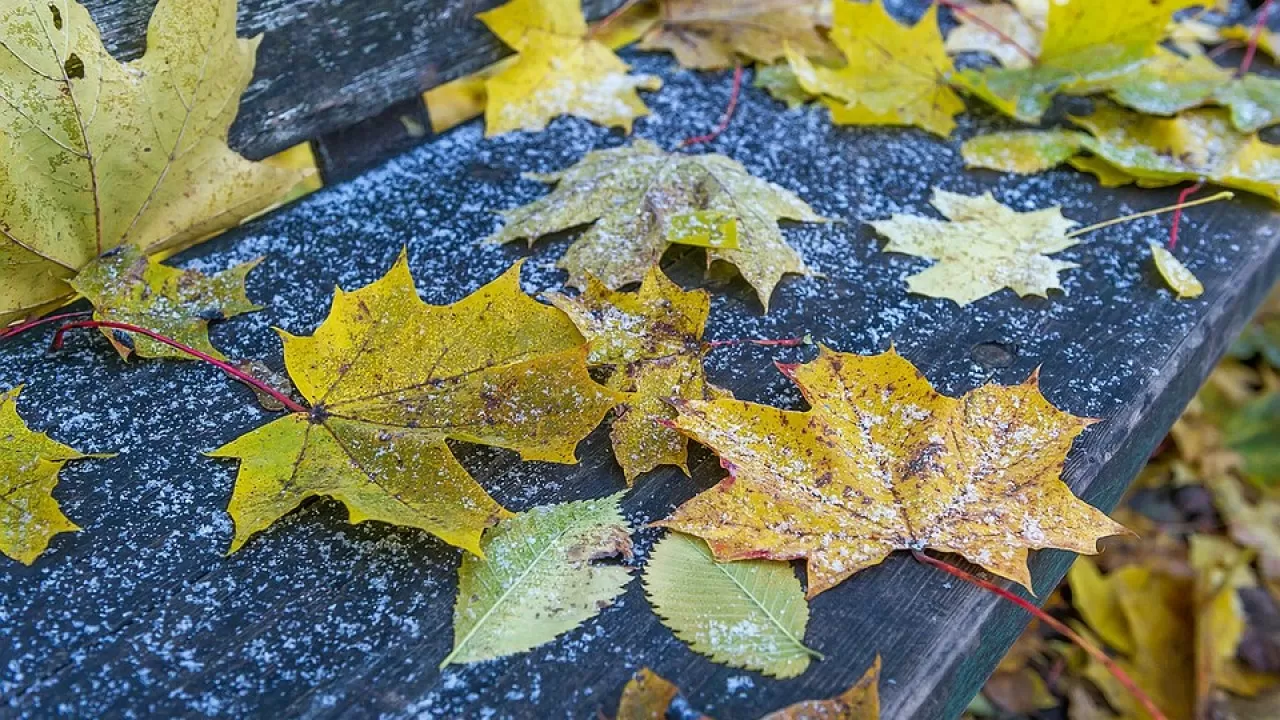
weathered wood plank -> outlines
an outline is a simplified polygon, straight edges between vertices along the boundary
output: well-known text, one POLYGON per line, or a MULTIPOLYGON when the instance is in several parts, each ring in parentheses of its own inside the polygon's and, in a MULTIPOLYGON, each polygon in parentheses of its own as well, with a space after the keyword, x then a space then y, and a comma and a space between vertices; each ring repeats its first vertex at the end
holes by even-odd
MULTIPOLYGON (((382 113, 388 107, 444 82, 473 72, 509 53, 473 15, 502 3, 498 0, 239 0, 239 28, 241 36, 263 34, 256 71, 231 134, 231 146, 256 159, 382 113)), ((123 60, 140 56, 145 46, 145 28, 156 0, 85 0, 110 50, 123 60)), ((583 0, 588 17, 598 17, 619 4, 621 0, 583 0)))
MULTIPOLYGON (((857 679, 876 653, 883 655, 885 718, 945 719, 958 714, 1026 621, 999 601, 898 555, 815 599, 807 641, 828 657, 797 679, 779 681, 717 665, 689 651, 658 622, 634 581, 622 601, 577 631, 530 653, 473 667, 436 670, 450 643, 456 551, 419 532, 373 524, 351 527, 333 502, 315 502, 225 558, 231 528, 225 511, 234 466, 199 455, 273 417, 209 368, 185 363, 121 363, 100 338, 85 333, 51 357, 35 335, 0 346, 0 388, 26 382, 22 410, 35 426, 82 450, 122 452, 112 460, 81 463, 67 470, 55 494, 85 532, 56 538, 50 553, 31 569, 0 561, 0 715, 38 718, 60 711, 82 716, 173 715, 348 717, 584 717, 611 711, 630 672, 642 663, 678 682, 693 705, 719 717, 753 717, 796 700, 832 695, 857 679)), ((984 382, 1019 383, 1038 365, 1047 397, 1072 413, 1104 418, 1077 443, 1066 469, 1072 488, 1099 507, 1110 508, 1280 269, 1280 221, 1269 203, 1249 197, 1188 212, 1181 255, 1208 287, 1198 301, 1175 302, 1152 270, 1145 242, 1167 232, 1167 217, 1108 228, 1059 256, 1081 265, 1063 276, 1069 294, 1024 301, 1006 292, 968 307, 905 295, 902 278, 928 263, 878 251, 882 243, 862 221, 900 212, 925 213, 931 185, 970 194, 989 189, 1020 210, 1062 203, 1066 215, 1085 223, 1171 202, 1177 190, 1100 189, 1090 176, 1065 170, 1024 178, 963 170, 958 138, 1004 125, 980 112, 963 120, 956 140, 942 141, 913 130, 832 128, 820 109, 788 112, 749 86, 729 131, 714 146, 846 223, 787 227, 786 236, 826 278, 786 280, 765 317, 741 281, 717 290, 710 325, 711 338, 808 334, 840 350, 875 353, 893 342, 944 392, 956 395, 984 382)), ((380 276, 405 244, 424 298, 439 303, 457 300, 525 254, 528 289, 554 289, 562 276, 552 266, 566 240, 542 242, 532 252, 477 244, 496 224, 493 212, 541 195, 545 188, 519 178, 520 171, 561 169, 592 148, 625 142, 619 135, 576 120, 559 120, 545 133, 484 139, 476 122, 434 140, 347 184, 340 184, 183 255, 178 262, 213 269, 266 252, 267 260, 250 278, 250 294, 269 309, 218 326, 214 340, 233 357, 255 357, 281 368, 280 347, 269 326, 307 334, 323 318, 332 286, 358 287, 380 276)), ((486 488, 511 509, 617 492, 625 487, 602 426, 579 447, 579 466, 518 463, 512 453, 458 444, 460 460, 486 488)), ((629 54, 643 71, 662 73, 668 87, 647 97, 655 115, 637 123, 637 134, 669 147, 716 124, 729 88, 727 74, 678 73, 666 58, 629 54)), ((769 362, 807 360, 813 350, 748 347, 718 349, 708 362, 712 380, 747 399, 800 408, 804 401, 769 362)), ((623 503, 636 525, 661 516, 723 475, 713 456, 696 449, 691 479, 670 468, 642 477, 623 503)), ((1070 556, 1046 551, 1033 557, 1034 584, 1044 594, 1060 579, 1070 556)), ((702 281, 694 253, 668 267, 687 286, 702 281)), ((637 532, 639 566, 657 533, 637 532)))

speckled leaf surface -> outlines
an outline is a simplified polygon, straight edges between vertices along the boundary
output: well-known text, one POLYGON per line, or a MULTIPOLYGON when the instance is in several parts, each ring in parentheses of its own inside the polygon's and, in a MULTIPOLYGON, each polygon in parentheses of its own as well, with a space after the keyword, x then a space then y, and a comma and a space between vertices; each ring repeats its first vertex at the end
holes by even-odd
POLYGON ((989 133, 967 139, 960 147, 967 167, 994 169, 1010 173, 1031 174, 1045 171, 1071 159, 1079 153, 1087 135, 1078 131, 1064 129, 1020 130, 989 133))
POLYGON ((1199 297, 1204 291, 1204 287, 1191 270, 1184 265, 1173 253, 1158 243, 1150 242, 1149 246, 1154 263, 1160 275, 1174 292, 1179 299, 1199 297))
POLYGON ((631 577, 627 568, 603 560, 631 559, 631 531, 619 508, 620 494, 600 499, 537 507, 508 519, 487 532, 481 544, 484 556, 465 556, 459 571, 458 595, 454 610, 454 647, 441 664, 478 662, 530 650, 572 630, 604 609, 621 593, 631 577))
POLYGON ((933 266, 906 279, 912 293, 950 299, 963 306, 1007 288, 1023 296, 1047 296, 1050 289, 1061 289, 1058 273, 1074 268, 1076 264, 1047 257, 1077 244, 1066 232, 1078 223, 1064 217, 1058 207, 1020 213, 1000 203, 989 193, 974 197, 936 189, 931 202, 948 220, 944 221, 912 215, 896 215, 889 219, 870 222, 876 231, 890 240, 883 251, 908 254, 937 261, 933 266))
POLYGON ((996 4, 967 6, 965 13, 956 13, 958 25, 947 34, 944 48, 950 53, 973 52, 984 52, 995 58, 1004 68, 1024 68, 1030 66, 1040 49, 1040 36, 1043 31, 1043 17, 1039 18, 1040 22, 1026 16, 1013 4, 996 4))
POLYGON ((504 5, 476 15, 489 29, 518 54, 516 61, 484 81, 487 98, 485 109, 487 134, 491 136, 518 130, 540 131, 553 119, 562 115, 575 115, 606 126, 620 127, 629 133, 635 119, 649 112, 636 90, 658 90, 662 81, 653 75, 630 75, 628 66, 607 45, 590 37, 579 0, 512 0, 504 5))
POLYGON ((821 0, 663 0, 661 19, 639 42, 641 50, 669 50, 684 67, 703 70, 733 68, 736 59, 768 63, 781 59, 784 46, 789 45, 808 56, 831 58, 836 54, 818 28, 830 25, 829 4, 821 0))
POLYGON ((914 125, 944 137, 955 127, 954 117, 964 109, 963 100, 949 87, 948 76, 955 70, 944 48, 935 10, 932 6, 914 26, 904 26, 891 16, 879 2, 863 3, 846 0, 835 0, 831 38, 846 60, 845 66, 834 69, 815 65, 796 49, 788 50, 787 59, 800 85, 809 92, 825 97, 834 123, 860 125, 914 125))
POLYGON ((22 386, 0 394, 0 552, 24 564, 30 565, 46 550, 51 539, 59 533, 76 531, 81 529, 64 515, 52 493, 58 482, 58 474, 66 462, 88 457, 71 448, 49 438, 46 434, 30 430, 17 411, 17 402, 22 386))
POLYGON ((567 313, 588 341, 588 364, 612 368, 608 386, 627 397, 611 427, 611 435, 615 456, 629 482, 662 464, 676 465, 687 471, 687 439, 665 424, 676 417, 669 398, 710 399, 728 394, 708 383, 702 364, 706 349, 701 340, 710 308, 710 296, 703 290, 684 291, 657 268, 651 268, 637 292, 612 291, 588 274, 586 291, 575 297, 552 293, 547 299, 567 313))
POLYGON ((464 299, 448 306, 430 306, 419 299, 404 254, 381 280, 354 292, 336 291, 329 315, 311 337, 282 333, 286 367, 300 393, 311 406, 310 414, 294 413, 254 430, 210 454, 240 460, 240 471, 228 510, 237 526, 232 551, 312 496, 329 496, 346 504, 352 524, 372 519, 422 529, 477 554, 482 530, 508 514, 459 464, 444 440, 451 439, 513 449, 524 458, 573 464, 576 445, 616 402, 613 394, 587 376, 585 342, 566 316, 526 296, 519 288, 519 264, 464 299))
POLYGON ((584 225, 592 225, 568 249, 557 264, 569 273, 569 284, 582 289, 588 273, 613 290, 643 280, 650 267, 657 266, 669 244, 672 218, 696 211, 714 211, 737 221, 738 248, 707 248, 708 263, 722 261, 733 266, 755 290, 764 308, 783 275, 810 273, 799 254, 786 243, 777 222, 782 219, 816 223, 824 220, 794 193, 751 175, 740 163, 719 154, 691 155, 664 151, 650 141, 639 139, 627 146, 589 152, 576 164, 562 172, 531 175, 533 179, 557 185, 548 196, 503 214, 506 225, 489 239, 500 244, 527 238, 531 245, 538 237, 584 225))
POLYGON ((0 324, 49 309, 72 296, 67 281, 96 256, 126 243, 149 254, 184 247, 266 208, 307 177, 307 173, 246 160, 226 146, 227 130, 237 114, 240 96, 252 76, 258 39, 236 38, 236 0, 161 0, 151 18, 145 56, 125 65, 110 57, 86 8, 71 0, 42 3, 7 0, 0 4, 0 37, 7 51, 0 56, 0 122, 5 128, 0 144, 0 324))
POLYGON ((894 550, 931 548, 960 555, 994 573, 1029 587, 1028 549, 1055 547, 1094 555, 1097 540, 1125 529, 1073 495, 1059 477, 1074 439, 1092 422, 1054 408, 1040 393, 1037 375, 1016 386, 984 385, 956 399, 937 393, 918 370, 893 350, 870 357, 824 350, 814 362, 785 369, 811 404, 806 412, 789 411, 734 399, 681 403, 676 427, 717 452, 731 477, 687 502, 658 525, 705 538, 718 560, 751 558, 806 559, 809 597, 830 589, 859 570, 879 563, 894 550))
MULTIPOLYGON (((212 275, 193 270, 178 270, 159 263, 132 246, 123 246, 91 261, 71 282, 72 289, 93 303, 95 319, 133 324, 146 328, 220 359, 224 356, 211 345, 208 335, 208 322, 262 309, 247 297, 244 279, 262 259, 249 261, 212 275)), ((189 355, 145 336, 103 328, 103 333, 124 358, 134 354, 146 358, 190 359, 189 355)))
POLYGON ((972 69, 959 72, 954 77, 957 84, 998 110, 1023 122, 1037 123, 1048 108, 1054 94, 1059 92, 1086 93, 1106 89, 1112 81, 1139 66, 1154 54, 1174 14, 1184 8, 1198 4, 1198 0, 1065 0, 1049 3, 1046 27, 1037 61, 1028 67, 972 69))
POLYGON ((1143 113, 1167 116, 1201 105, 1219 105, 1230 109, 1232 123, 1237 130, 1247 133, 1254 132, 1275 123, 1280 116, 1280 79, 1254 74, 1237 78, 1231 69, 1220 66, 1201 53, 1184 57, 1162 48, 1154 57, 1111 83, 1109 95, 1116 102, 1143 113))
POLYGON ((803 643, 810 612, 791 563, 767 560, 741 560, 733 562, 718 562, 702 539, 673 532, 655 544, 643 575, 644 588, 654 610, 671 630, 692 649, 720 663, 755 670, 776 678, 797 677, 807 669, 812 657, 821 657, 803 643))

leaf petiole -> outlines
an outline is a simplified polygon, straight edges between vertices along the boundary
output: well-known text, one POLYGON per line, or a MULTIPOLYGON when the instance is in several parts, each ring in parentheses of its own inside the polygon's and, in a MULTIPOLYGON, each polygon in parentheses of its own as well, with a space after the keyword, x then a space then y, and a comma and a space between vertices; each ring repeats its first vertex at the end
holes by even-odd
POLYGON ((919 562, 930 565, 1013 603, 1029 613, 1069 640, 1106 668, 1142 705, 1152 720, 1168 720, 1155 703, 1120 666, 1102 650, 1036 605, 1004 588, 981 579, 945 561, 929 556, 918 550, 911 550, 913 557, 919 562))
POLYGON ((93 320, 85 320, 67 323, 58 328, 51 343, 52 349, 61 349, 65 333, 69 330, 83 328, 110 328, 140 334, 215 366, 238 381, 274 399, 290 411, 295 413, 308 414, 309 410, 295 401, 290 397, 250 374, 243 371, 224 361, 146 328, 131 324, 111 321, 93 320))
POLYGON ((93 315, 91 311, 78 311, 67 313, 59 314, 33 320, 6 328, 0 331, 0 340, 11 338, 29 330, 45 325, 59 322, 73 318, 86 317, 93 315))
POLYGON ((1234 193, 1230 191, 1223 191, 1214 195, 1187 202, 1181 202, 1171 205, 1131 214, 1097 223, 1078 229, 1066 234, 1065 237, 1072 238, 1113 225, 1133 220, 1156 215, 1166 212, 1177 211, 1222 200, 1234 198, 1234 193))

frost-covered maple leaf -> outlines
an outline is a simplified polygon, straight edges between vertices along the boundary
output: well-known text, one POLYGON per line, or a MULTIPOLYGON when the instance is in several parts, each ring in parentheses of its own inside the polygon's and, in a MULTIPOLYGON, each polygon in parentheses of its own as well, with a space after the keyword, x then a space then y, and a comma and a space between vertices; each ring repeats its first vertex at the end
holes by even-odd
MULTIPOLYGON (((550 195, 503 214, 505 226, 488 240, 502 244, 525 238, 532 244, 538 237, 584 225, 592 225, 569 248, 556 265, 568 271, 570 285, 584 289, 588 273, 613 290, 643 280, 650 267, 655 267, 670 244, 690 239, 676 227, 692 213, 710 212, 734 223, 736 246, 707 246, 708 264, 719 261, 731 264, 755 290, 765 309, 776 285, 785 274, 810 274, 799 254, 785 242, 777 223, 781 218, 814 223, 826 221, 794 193, 751 175, 741 164, 723 155, 668 153, 640 138, 628 146, 590 152, 580 162, 561 172, 528 175, 533 179, 557 185, 550 195)), ((708 245, 704 240, 695 239, 693 244, 708 245)))
POLYGON ((1025 212, 1015 211, 1000 203, 988 192, 980 196, 968 196, 936 189, 931 202, 948 220, 944 221, 911 215, 894 215, 891 219, 869 222, 875 229, 890 240, 883 251, 908 254, 937 261, 933 266, 907 279, 909 291, 927 296, 951 299, 963 306, 1006 288, 1023 295, 1047 296, 1049 289, 1061 289, 1057 273, 1077 266, 1073 263, 1056 260, 1047 256, 1078 243, 1065 233, 1078 223, 1064 217, 1058 207, 1025 212))
POLYGON ((815 362, 783 369, 797 384, 812 408, 800 413, 732 399, 680 402, 676 427, 718 454, 731 476, 680 506, 670 517, 655 524, 705 538, 719 561, 755 558, 807 560, 808 596, 818 595, 861 569, 875 565, 895 550, 928 548, 957 553, 992 572, 1030 587, 1027 550, 1052 547, 1093 555, 1099 538, 1124 532, 1124 528, 1073 495, 1060 476, 1073 441, 1092 421, 1056 409, 1039 391, 1037 375, 1016 386, 985 385, 955 399, 937 393, 917 369, 893 350, 870 357, 823 350, 815 362))
POLYGON ((618 398, 587 375, 585 341, 563 312, 535 301, 519 289, 519 264, 464 299, 447 306, 430 306, 418 299, 404 254, 383 278, 355 292, 337 291, 328 317, 311 337, 282 333, 287 370, 311 411, 295 412, 248 433, 213 452, 212 456, 239 458, 240 468, 229 509, 236 526, 232 551, 312 496, 327 496, 346 504, 352 524, 372 519, 426 530, 454 545, 478 553, 482 529, 509 515, 462 467, 445 441, 449 439, 512 449, 526 459, 574 464, 576 444, 599 423, 618 398))
POLYGON ((236 0, 160 0, 149 23, 145 56, 124 65, 110 57, 86 8, 70 0, 48 2, 0 2, 0 123, 5 129, 0 135, 0 325, 53 308, 73 296, 68 281, 99 255, 126 244, 148 254, 183 248, 269 207, 310 174, 246 160, 227 146, 227 132, 238 111, 240 96, 251 79, 258 40, 236 38, 236 0))

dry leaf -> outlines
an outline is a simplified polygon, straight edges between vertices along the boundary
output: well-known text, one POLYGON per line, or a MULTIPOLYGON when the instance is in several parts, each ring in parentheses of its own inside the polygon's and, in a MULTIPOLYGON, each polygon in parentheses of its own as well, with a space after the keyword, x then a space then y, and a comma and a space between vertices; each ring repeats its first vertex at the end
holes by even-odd
POLYGON ((670 50, 683 67, 706 70, 730 68, 741 58, 762 63, 770 63, 782 58, 784 45, 790 45, 806 55, 814 57, 834 57, 834 51, 818 29, 830 23, 828 4, 825 0, 662 0, 661 19, 640 41, 641 50, 670 50))
POLYGON ((1199 297, 1204 292, 1204 287, 1194 274, 1169 251, 1160 244, 1155 242, 1150 242, 1149 246, 1154 262, 1159 273, 1179 299, 1199 297))
POLYGON ((943 45, 934 7, 930 6, 919 22, 907 28, 889 15, 880 2, 858 3, 847 0, 834 0, 834 22, 830 37, 847 61, 839 70, 816 66, 795 49, 788 49, 788 61, 801 86, 810 93, 826 96, 834 123, 861 125, 915 125, 945 138, 955 127, 954 116, 964 110, 963 102, 950 87, 947 77, 954 69, 943 45))
POLYGON ((556 173, 530 175, 533 179, 558 185, 550 195, 522 207, 504 212, 505 227, 490 238, 492 242, 504 243, 526 238, 531 245, 538 237, 591 223, 591 227, 569 247, 557 265, 569 272, 569 285, 584 289, 588 273, 613 290, 642 280, 651 267, 656 266, 670 243, 672 218, 699 211, 713 211, 735 220, 738 247, 707 248, 708 263, 719 261, 732 264, 754 288, 766 310, 773 290, 784 274, 810 274, 798 253, 785 243, 777 223, 780 218, 817 223, 825 220, 792 192, 754 177, 732 159, 716 154, 691 155, 665 152, 650 142, 638 138, 629 146, 590 152, 574 166, 556 173))
POLYGON ((966 140, 960 148, 967 167, 993 169, 1011 173, 1030 174, 1042 172, 1069 160, 1078 154, 1087 135, 1076 131, 1061 129, 1051 129, 1040 131, 1005 131, 979 135, 966 140))
POLYGON ((655 267, 650 269, 637 293, 613 292, 588 274, 586 290, 578 297, 551 294, 548 299, 567 314, 588 341, 588 364, 613 368, 608 387, 628 395, 611 430, 614 453, 630 485, 638 475, 668 463, 679 467, 687 473, 687 439, 665 424, 675 419, 675 411, 667 401, 671 398, 706 400, 729 394, 707 382, 702 362, 706 349, 701 340, 710 308, 710 298, 704 290, 684 291, 655 267))
POLYGON ((286 366, 297 388, 312 408, 309 413, 294 413, 252 431, 209 454, 240 459, 240 469, 228 511, 236 523, 232 552, 311 496, 327 496, 346 504, 352 524, 372 519, 427 530, 447 542, 478 554, 481 530, 509 514, 468 475, 444 441, 451 439, 517 450, 522 458, 573 464, 575 446, 617 401, 613 394, 589 379, 584 340, 564 314, 525 295, 519 288, 519 264, 457 303, 433 307, 418 299, 404 253, 383 278, 355 292, 336 291, 330 314, 311 337, 282 334, 286 366))
POLYGON ((246 160, 226 146, 227 130, 238 111, 240 97, 252 75, 258 39, 236 38, 236 0, 160 0, 149 22, 146 55, 124 65, 110 57, 86 8, 69 0, 39 3, 8 3, 0 17, 0 97, 0 126, 0 226, 0 325, 50 309, 72 297, 68 281, 99 254, 127 244, 149 254, 185 248, 268 207, 307 177, 307 173, 246 160))
POLYGON ((0 552, 26 565, 32 564, 47 548, 52 537, 60 533, 76 531, 80 529, 62 513, 58 503, 51 494, 58 481, 58 474, 66 462, 90 457, 51 439, 45 434, 31 431, 17 412, 17 399, 23 388, 21 386, 0 395, 0 552))
MULTIPOLYGON (((224 356, 209 343, 208 322, 262 309, 247 298, 244 278, 262 259, 250 261, 211 276, 192 270, 182 271, 162 265, 131 246, 122 246, 90 262, 72 281, 72 287, 94 305, 94 318, 139 325, 220 359, 224 356)), ((104 328, 103 333, 122 356, 128 358, 135 350, 140 357, 190 359, 189 355, 145 336, 104 328)))
POLYGON ((476 15, 494 34, 519 54, 517 60, 486 80, 486 136, 519 130, 540 131, 554 118, 566 114, 582 117, 601 125, 623 128, 629 134, 635 118, 649 114, 636 90, 658 90, 662 80, 652 75, 628 75, 629 68, 608 46, 589 35, 580 0, 512 0, 502 6, 476 15))
POLYGON ((1054 93, 1087 93, 1106 89, 1111 81, 1145 62, 1156 50, 1174 13, 1202 0, 1063 0, 1049 3, 1045 30, 1036 64, 1022 68, 992 68, 965 70, 953 76, 956 83, 1002 112, 1023 122, 1037 123, 1048 108, 1054 93))
POLYGON ((614 720, 665 720, 668 708, 679 693, 679 688, 655 673, 647 667, 642 667, 633 675, 624 688, 614 720))
POLYGON ((1017 212, 996 201, 989 192, 979 196, 965 196, 935 188, 932 204, 949 220, 944 221, 910 215, 896 215, 889 219, 869 223, 881 234, 891 239, 883 251, 904 253, 937 261, 933 266, 907 278, 909 291, 923 295, 950 299, 963 306, 1006 288, 1023 295, 1047 296, 1049 289, 1061 289, 1057 273, 1076 267, 1074 263, 1055 260, 1047 256, 1077 244, 1066 232, 1078 223, 1064 217, 1058 207, 1026 212, 1017 212))
POLYGON ((959 24, 947 36, 944 47, 949 53, 972 52, 984 52, 993 56, 1006 68, 1028 68, 1039 52, 1043 24, 1037 26, 1015 6, 1001 3, 966 7, 963 13, 958 12, 954 14, 959 24), (991 31, 992 27, 1000 31, 1004 36, 991 31))
POLYGON ((1231 69, 1221 67, 1204 55, 1179 56, 1171 51, 1160 49, 1153 58, 1113 81, 1109 86, 1109 96, 1116 102, 1144 113, 1169 116, 1188 109, 1204 105, 1220 105, 1230 109, 1232 124, 1241 132, 1253 132, 1273 124, 1280 118, 1280 80, 1255 74, 1237 78, 1231 69))
POLYGON ((959 554, 996 574, 1028 586, 1027 549, 1058 547, 1092 555, 1097 539, 1125 529, 1074 496, 1059 475, 1074 438, 1091 422, 1052 407, 1040 392, 1035 374, 1019 386, 982 386, 957 399, 938 394, 917 369, 894 351, 868 357, 823 350, 814 362, 783 368, 803 392, 812 409, 799 413, 731 399, 680 402, 676 427, 716 452, 731 476, 685 503, 658 525, 705 538, 719 561, 753 558, 808 560, 808 596, 813 597, 861 569, 878 563, 894 550, 931 548, 959 554))

